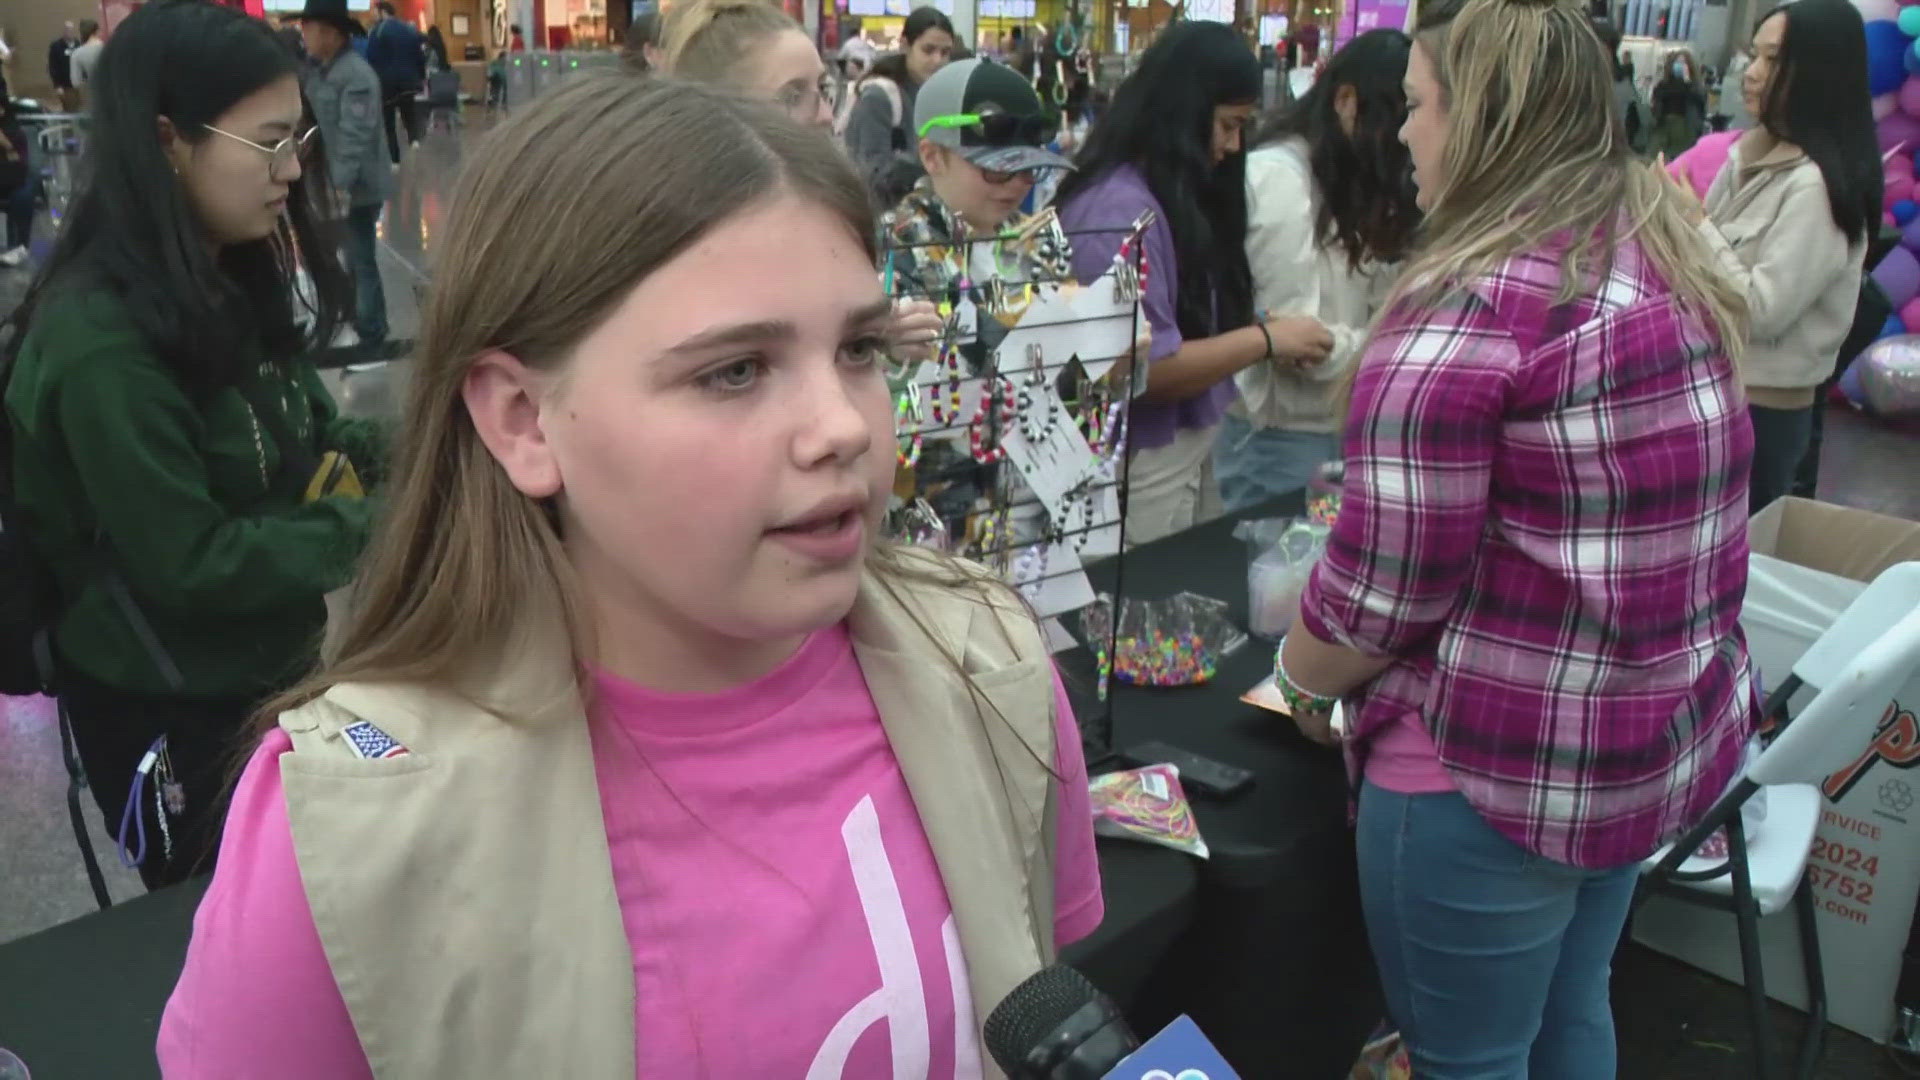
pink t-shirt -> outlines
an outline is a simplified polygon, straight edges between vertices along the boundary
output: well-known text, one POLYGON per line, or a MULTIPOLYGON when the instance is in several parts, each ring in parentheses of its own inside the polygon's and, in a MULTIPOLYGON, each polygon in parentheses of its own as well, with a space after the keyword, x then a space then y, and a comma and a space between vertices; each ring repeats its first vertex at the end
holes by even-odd
POLYGON ((1366 748, 1364 777, 1379 788, 1402 794, 1426 794, 1451 792, 1457 789, 1438 758, 1437 747, 1419 714, 1410 712, 1375 733, 1366 748))
MULTIPOLYGON (((981 1051, 945 887, 843 626, 816 634, 780 668, 749 685, 717 695, 662 695, 605 674, 599 677, 592 742, 616 889, 633 955, 639 1076, 970 1077, 980 1072, 981 1051), (742 979, 741 972, 779 973, 779 978, 742 979)), ((367 1065, 325 958, 299 880, 276 759, 290 744, 276 730, 257 751, 236 789, 215 879, 197 914, 185 970, 163 1017, 158 1049, 164 1073, 199 1078, 271 1075, 289 1080, 369 1076, 367 1065)), ((1104 915, 1084 769, 1070 706, 1056 683, 1060 788, 1055 927, 1061 945, 1090 934, 1104 915)))

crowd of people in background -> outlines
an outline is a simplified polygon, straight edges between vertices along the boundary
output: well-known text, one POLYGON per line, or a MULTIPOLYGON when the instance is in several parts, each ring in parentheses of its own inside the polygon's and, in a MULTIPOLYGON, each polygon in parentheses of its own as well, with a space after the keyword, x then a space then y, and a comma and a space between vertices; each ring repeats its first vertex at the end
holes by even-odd
MULTIPOLYGON (((294 44, 264 22, 208 0, 149 0, 102 42, 92 21, 72 25, 47 55, 63 106, 89 112, 88 169, 6 338, 7 499, 55 586, 52 648, 62 706, 108 823, 132 816, 127 777, 157 767, 170 839, 139 866, 150 888, 217 866, 161 1036, 162 1065, 179 1074, 469 1073, 794 1075, 878 1052, 842 1031, 863 997, 835 957, 869 950, 866 889, 819 879, 818 864, 885 862, 903 925, 950 969, 924 969, 932 1061, 978 1065, 975 1018, 1101 917, 1084 776, 1072 715, 1020 598, 973 565, 877 535, 897 469, 888 358, 928 356, 939 292, 968 277, 1097 281, 1141 223, 1143 332, 1112 380, 1128 422, 1126 541, 1141 544, 1293 490, 1343 463, 1343 507, 1274 670, 1302 733, 1345 751, 1356 784, 1361 898, 1388 1005, 1421 1077, 1614 1075, 1607 969, 1643 858, 1698 821, 1734 776, 1757 719, 1740 615, 1748 516, 1817 471, 1820 397, 1853 319, 1882 202, 1860 14, 1844 0, 1801 0, 1765 14, 1730 70, 1746 127, 1712 138, 1706 72, 1678 51, 1643 98, 1615 29, 1563 0, 1432 0, 1409 31, 1376 29, 1341 44, 1300 96, 1268 110, 1264 68, 1240 33, 1210 21, 1166 26, 1109 95, 1066 116, 1035 90, 1032 42, 973 58, 938 9, 911 11, 895 51, 821 50, 791 16, 762 0, 684 0, 637 24, 626 64, 571 80, 504 118, 461 174, 426 302, 406 421, 392 430, 341 418, 310 361, 348 327, 370 348, 389 338, 376 235, 428 73, 450 68, 445 42, 379 5, 370 31, 341 0, 307 0, 294 44), (787 988, 757 1002, 781 1037, 740 1041, 738 994, 697 973, 744 949, 789 957, 787 988), (1055 214, 1070 248, 1030 247, 1033 214, 1055 214), (716 868, 694 888, 650 872, 677 858, 716 868), (322 663, 327 594, 355 585, 322 663), (745 803, 717 775, 758 785, 745 803)), ((26 262, 36 195, 14 116, 0 115, 9 266, 26 262)))

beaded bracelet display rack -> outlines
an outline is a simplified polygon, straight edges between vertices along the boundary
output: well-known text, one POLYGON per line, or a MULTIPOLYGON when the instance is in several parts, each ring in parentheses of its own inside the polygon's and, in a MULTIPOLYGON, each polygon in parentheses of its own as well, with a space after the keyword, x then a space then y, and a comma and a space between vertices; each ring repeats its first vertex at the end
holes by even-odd
POLYGON ((1276 647, 1274 657, 1274 675, 1276 687, 1281 697, 1295 716, 1330 712, 1339 699, 1335 697, 1314 694, 1300 687, 1287 672, 1282 659, 1286 641, 1284 635, 1276 647))

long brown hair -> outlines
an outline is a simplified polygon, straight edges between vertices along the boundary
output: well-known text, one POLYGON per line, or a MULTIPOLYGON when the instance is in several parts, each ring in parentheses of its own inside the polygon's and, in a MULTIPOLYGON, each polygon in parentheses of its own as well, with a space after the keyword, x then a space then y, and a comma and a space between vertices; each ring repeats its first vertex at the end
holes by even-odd
POLYGON ((1561 258, 1561 302, 1571 301, 1604 272, 1620 242, 1637 241, 1675 294, 1716 333, 1723 349, 1737 361, 1745 344, 1747 312, 1744 296, 1716 272, 1709 249, 1692 224, 1676 193, 1628 148, 1623 121, 1613 103, 1613 64, 1584 10, 1568 0, 1468 0, 1424 12, 1415 38, 1434 68, 1451 121, 1444 158, 1446 176, 1430 201, 1421 248, 1396 287, 1395 297, 1432 298, 1488 272, 1507 258, 1571 237, 1561 258))
MULTIPOLYGON (((479 438, 461 393, 474 360, 498 349, 537 369, 560 370, 575 346, 641 282, 722 222, 779 192, 790 192, 828 209, 874 260, 872 214, 866 191, 848 160, 827 138, 797 125, 773 108, 694 85, 615 67, 582 76, 545 95, 495 130, 463 171, 440 238, 385 514, 355 586, 352 604, 318 673, 265 709, 262 725, 342 682, 421 684, 457 688, 469 665, 496 654, 518 624, 558 599, 577 661, 591 656, 576 582, 548 506, 519 492, 479 438)), ((1021 609, 1012 591, 966 563, 910 557, 884 542, 868 558, 869 574, 898 600, 905 581, 956 588, 1003 611, 1021 609)), ((903 602, 903 606, 981 704, 986 703, 950 648, 903 602)))

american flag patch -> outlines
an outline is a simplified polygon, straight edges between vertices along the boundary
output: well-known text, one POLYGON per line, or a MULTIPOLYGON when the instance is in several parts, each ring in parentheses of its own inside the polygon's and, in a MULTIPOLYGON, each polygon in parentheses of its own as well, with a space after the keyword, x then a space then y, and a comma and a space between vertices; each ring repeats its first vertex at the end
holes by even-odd
POLYGON ((374 760, 385 759, 405 755, 410 752, 402 743, 372 723, 362 720, 348 725, 342 729, 342 734, 352 752, 361 759, 374 760))

